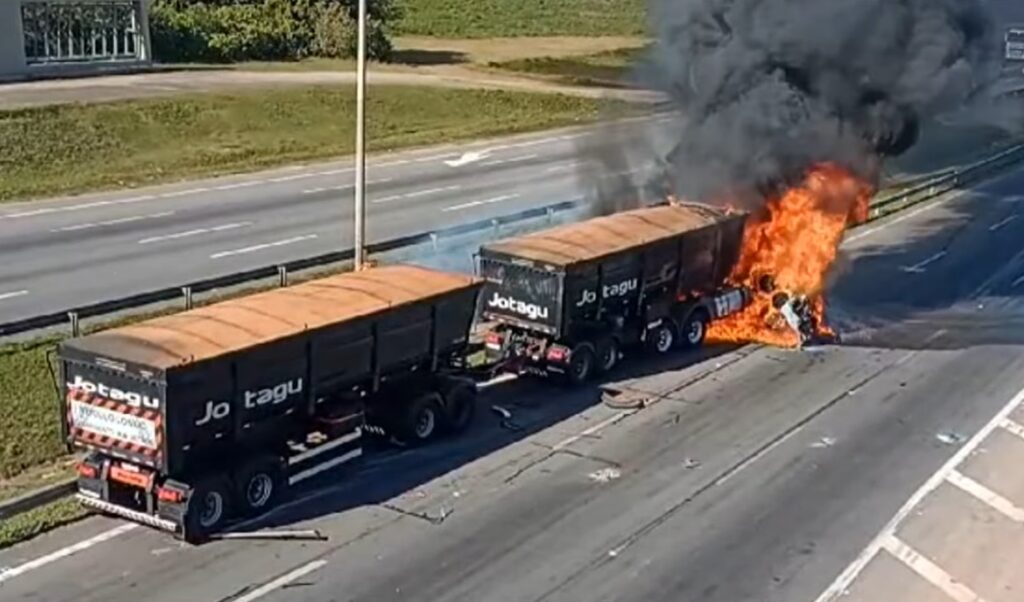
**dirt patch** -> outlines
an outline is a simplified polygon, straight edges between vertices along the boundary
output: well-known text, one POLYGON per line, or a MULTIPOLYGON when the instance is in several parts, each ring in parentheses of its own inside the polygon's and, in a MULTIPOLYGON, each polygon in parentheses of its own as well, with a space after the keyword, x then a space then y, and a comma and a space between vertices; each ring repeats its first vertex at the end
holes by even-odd
POLYGON ((582 37, 565 36, 517 38, 461 39, 443 39, 418 36, 403 36, 395 39, 398 62, 408 61, 413 64, 463 64, 470 63, 483 64, 533 58, 589 55, 618 49, 642 47, 647 41, 642 37, 624 36, 582 37), (433 58, 433 62, 415 62, 416 53, 433 58), (438 60, 448 56, 451 61, 445 62, 438 60))

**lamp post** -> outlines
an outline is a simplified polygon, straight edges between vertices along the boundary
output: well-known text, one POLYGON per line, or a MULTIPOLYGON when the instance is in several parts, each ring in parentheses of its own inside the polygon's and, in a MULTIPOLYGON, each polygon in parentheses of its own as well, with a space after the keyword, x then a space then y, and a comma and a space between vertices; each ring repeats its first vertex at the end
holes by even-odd
POLYGON ((358 0, 357 70, 357 87, 355 168, 354 235, 354 269, 358 271, 364 268, 365 224, 365 99, 366 77, 366 27, 367 13, 366 0, 358 0))

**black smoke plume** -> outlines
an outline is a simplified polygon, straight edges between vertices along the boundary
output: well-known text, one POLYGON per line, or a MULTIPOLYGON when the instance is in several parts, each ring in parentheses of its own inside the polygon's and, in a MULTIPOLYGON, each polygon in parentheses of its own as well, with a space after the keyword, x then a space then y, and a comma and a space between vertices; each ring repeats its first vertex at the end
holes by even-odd
POLYGON ((810 165, 832 161, 877 184, 883 159, 904 153, 917 142, 921 125, 937 114, 988 102, 986 89, 1000 76, 1000 32, 979 0, 650 0, 649 13, 655 40, 633 78, 637 84, 664 93, 679 116, 640 135, 635 126, 615 126, 585 151, 592 171, 583 177, 598 176, 597 200, 603 213, 670 192, 681 198, 709 202, 727 201, 749 205, 802 177, 810 165))

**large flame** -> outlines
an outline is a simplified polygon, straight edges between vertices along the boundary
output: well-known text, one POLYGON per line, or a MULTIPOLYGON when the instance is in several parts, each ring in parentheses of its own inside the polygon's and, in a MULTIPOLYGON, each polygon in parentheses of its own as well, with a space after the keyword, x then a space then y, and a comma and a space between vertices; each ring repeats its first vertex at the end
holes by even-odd
POLYGON ((730 277, 731 283, 745 286, 755 295, 752 303, 741 312, 712 324, 708 333, 708 340, 736 342, 755 342, 788 347, 798 346, 799 336, 784 323, 772 303, 773 293, 764 291, 760 286, 765 275, 774 279, 775 291, 806 295, 817 323, 818 335, 829 336, 833 334, 824 321, 824 290, 826 278, 835 259, 846 227, 866 220, 873 186, 835 164, 821 164, 810 169, 801 184, 768 201, 761 211, 750 216, 745 232, 740 257, 730 277))

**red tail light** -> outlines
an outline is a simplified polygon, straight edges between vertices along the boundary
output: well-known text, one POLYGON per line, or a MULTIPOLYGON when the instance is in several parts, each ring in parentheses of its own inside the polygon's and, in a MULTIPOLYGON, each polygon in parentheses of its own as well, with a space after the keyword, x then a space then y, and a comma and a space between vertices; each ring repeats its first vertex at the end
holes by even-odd
POLYGON ((546 356, 549 361, 556 362, 562 362, 566 360, 568 355, 568 351, 565 347, 554 345, 548 348, 546 356))
POLYGON ((500 333, 495 332, 491 331, 493 332, 488 332, 485 336, 485 344, 489 347, 496 348, 500 348, 502 344, 502 337, 500 333))
POLYGON ((178 490, 161 487, 157 488, 157 496, 160 501, 171 503, 179 503, 184 499, 184 493, 178 490))
POLYGON ((99 472, 98 468, 92 465, 83 462, 78 464, 77 469, 79 474, 84 477, 93 479, 98 477, 99 472))

